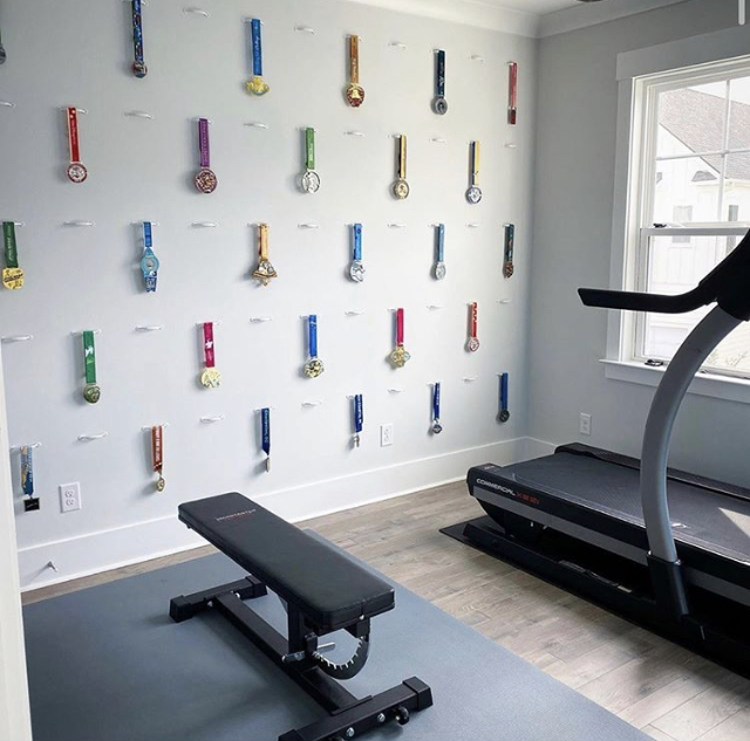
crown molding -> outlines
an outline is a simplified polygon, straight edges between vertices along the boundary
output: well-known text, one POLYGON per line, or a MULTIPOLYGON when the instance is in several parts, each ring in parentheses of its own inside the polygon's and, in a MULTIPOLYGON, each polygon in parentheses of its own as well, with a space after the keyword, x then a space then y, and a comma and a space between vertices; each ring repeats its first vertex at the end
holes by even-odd
POLYGON ((662 7, 690 1, 691 0, 610 0, 600 4, 583 5, 564 9, 541 16, 537 35, 543 38, 560 34, 653 10, 662 7))
POLYGON ((515 35, 536 38, 539 34, 540 17, 538 14, 506 8, 476 0, 347 0, 350 2, 384 8, 393 11, 488 29, 515 35))

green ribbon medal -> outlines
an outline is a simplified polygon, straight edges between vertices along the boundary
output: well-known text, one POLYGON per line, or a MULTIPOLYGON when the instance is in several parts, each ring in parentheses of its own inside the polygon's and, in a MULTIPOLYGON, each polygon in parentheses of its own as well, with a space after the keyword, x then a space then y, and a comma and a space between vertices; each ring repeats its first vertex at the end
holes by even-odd
POLYGON ((14 290, 21 289, 24 283, 24 275, 23 270, 19 268, 18 261, 17 246, 15 232, 15 223, 11 221, 3 222, 3 236, 6 267, 2 270, 2 280, 3 284, 7 289, 14 290))
POLYGON ((98 402, 101 396, 101 390, 96 381, 96 359, 94 339, 94 332, 86 329, 83 333, 84 364, 85 368, 85 378, 86 384, 83 391, 83 397, 89 403, 94 404, 98 402))

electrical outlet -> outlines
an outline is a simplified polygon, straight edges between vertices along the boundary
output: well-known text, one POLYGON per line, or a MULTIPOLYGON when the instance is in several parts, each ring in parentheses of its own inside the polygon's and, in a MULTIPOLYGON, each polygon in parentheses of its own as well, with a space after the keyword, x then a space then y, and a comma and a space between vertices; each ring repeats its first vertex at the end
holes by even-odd
POLYGON ((61 512, 65 513, 82 509, 80 484, 77 482, 59 485, 61 512))
POLYGON ((580 420, 579 429, 581 434, 587 436, 591 435, 591 430, 592 418, 591 414, 585 413, 580 413, 580 420))
POLYGON ((392 422, 387 424, 384 424, 380 426, 381 447, 387 447, 393 445, 393 435, 394 435, 392 422))

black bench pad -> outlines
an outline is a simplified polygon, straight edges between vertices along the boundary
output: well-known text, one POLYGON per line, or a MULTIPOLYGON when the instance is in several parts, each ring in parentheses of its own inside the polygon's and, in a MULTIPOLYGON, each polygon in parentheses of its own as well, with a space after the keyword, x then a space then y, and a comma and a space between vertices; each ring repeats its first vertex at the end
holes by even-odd
POLYGON ((238 493, 229 493, 179 505, 179 519, 286 600, 297 607, 321 632, 329 632, 352 625, 362 617, 369 618, 395 608, 394 590, 390 585, 328 546, 238 493))

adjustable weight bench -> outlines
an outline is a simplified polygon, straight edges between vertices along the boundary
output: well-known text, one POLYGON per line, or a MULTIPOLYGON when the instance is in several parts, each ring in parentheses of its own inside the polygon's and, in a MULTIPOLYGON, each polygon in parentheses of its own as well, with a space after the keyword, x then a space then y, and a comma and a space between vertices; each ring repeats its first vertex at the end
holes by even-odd
POLYGON ((178 518, 249 572, 246 579, 171 600, 170 617, 180 623, 210 608, 222 615, 328 712, 328 717, 280 736, 278 741, 344 741, 393 720, 403 725, 409 721, 410 713, 432 706, 431 688, 415 676, 375 696, 357 699, 335 680, 352 678, 366 665, 369 648, 370 619, 396 607, 393 588, 328 545, 290 524, 238 493, 230 493, 180 505, 178 518), (269 588, 279 596, 288 613, 288 634, 285 638, 243 601, 266 595, 269 588), (319 644, 319 637, 343 629, 359 641, 351 660, 341 665, 328 660, 322 654, 333 646, 319 644))

